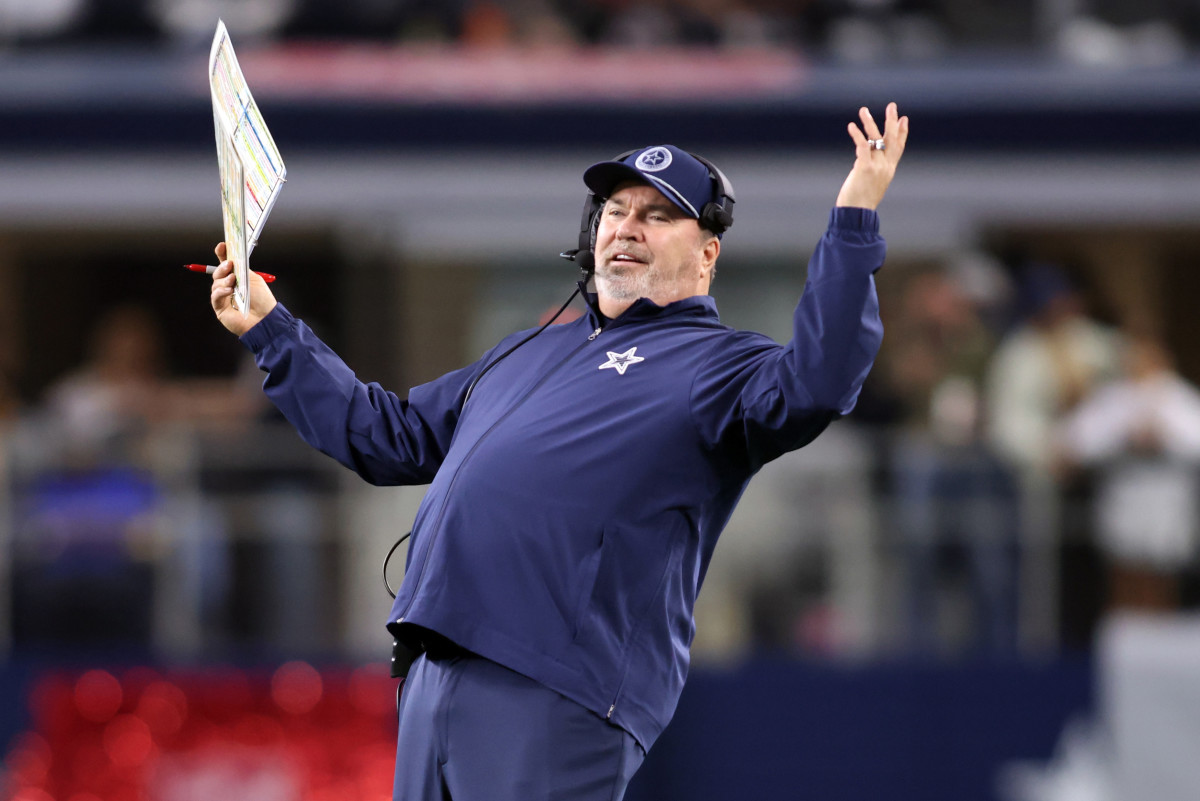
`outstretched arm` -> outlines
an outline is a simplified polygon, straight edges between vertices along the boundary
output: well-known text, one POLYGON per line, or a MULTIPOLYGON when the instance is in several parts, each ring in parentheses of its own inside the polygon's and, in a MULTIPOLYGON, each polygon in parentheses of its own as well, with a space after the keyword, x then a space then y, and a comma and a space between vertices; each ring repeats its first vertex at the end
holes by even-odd
POLYGON ((265 393, 293 425, 304 440, 376 484, 417 484, 430 482, 449 448, 466 388, 475 373, 465 368, 411 391, 405 400, 375 384, 360 382, 351 369, 308 328, 277 301, 261 277, 250 272, 249 310, 245 317, 233 304, 234 275, 224 242, 214 249, 221 263, 214 272, 210 300, 218 320, 254 354, 258 367, 268 373, 263 385, 265 393))
POLYGON ((848 124, 848 131, 856 146, 856 162, 840 190, 836 203, 837 207, 877 208, 893 178, 898 164, 903 154, 909 131, 909 120, 907 116, 898 117, 897 105, 893 102, 887 105, 884 130, 882 134, 866 106, 859 109, 862 128, 853 122, 848 124), (871 142, 883 139, 883 149, 877 149, 871 142))
POLYGON ((840 192, 827 229, 809 262, 806 286, 794 315, 793 339, 782 347, 754 335, 744 335, 739 342, 714 353, 693 384, 693 409, 704 439, 715 446, 727 442, 746 457, 752 470, 783 452, 804 445, 821 432, 830 421, 851 411, 880 345, 883 333, 873 275, 883 264, 886 247, 878 232, 879 221, 875 210, 889 186, 907 140, 909 119, 898 117, 895 103, 888 106, 884 133, 880 133, 867 108, 860 109, 862 129, 852 122, 848 127, 856 148, 856 161, 840 192), (883 150, 871 145, 871 140, 883 139, 883 150))

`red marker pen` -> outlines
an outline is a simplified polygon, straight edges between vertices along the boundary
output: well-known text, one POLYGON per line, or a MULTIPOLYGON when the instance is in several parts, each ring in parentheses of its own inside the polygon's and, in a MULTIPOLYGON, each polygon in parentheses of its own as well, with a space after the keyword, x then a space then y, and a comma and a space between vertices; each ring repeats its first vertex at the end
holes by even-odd
MULTIPOLYGON (((213 274, 217 267, 212 265, 192 264, 184 264, 185 269, 198 273, 202 272, 209 275, 213 274)), ((273 275, 257 271, 253 271, 258 275, 267 283, 273 283, 277 278, 273 275)))

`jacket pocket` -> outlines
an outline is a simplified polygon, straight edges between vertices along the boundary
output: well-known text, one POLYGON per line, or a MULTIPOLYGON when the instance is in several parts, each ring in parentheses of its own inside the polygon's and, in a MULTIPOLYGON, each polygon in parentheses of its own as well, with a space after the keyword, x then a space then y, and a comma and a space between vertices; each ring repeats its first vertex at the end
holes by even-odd
POLYGON ((663 572, 671 555, 675 533, 668 525, 661 528, 610 526, 605 528, 600 548, 594 556, 596 560, 595 573, 575 626, 576 641, 588 641, 620 653, 658 594, 663 572))
POLYGON ((578 574, 578 591, 573 605, 572 636, 572 641, 578 641, 580 636, 591 597, 594 591, 596 581, 602 559, 605 537, 601 531, 600 544, 585 559, 581 564, 578 574))

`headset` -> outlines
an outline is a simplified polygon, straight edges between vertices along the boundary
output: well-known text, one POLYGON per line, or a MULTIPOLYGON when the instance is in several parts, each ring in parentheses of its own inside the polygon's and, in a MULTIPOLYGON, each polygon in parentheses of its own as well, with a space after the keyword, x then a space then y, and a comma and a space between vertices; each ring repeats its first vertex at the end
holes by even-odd
MULTIPOLYGON (((560 257, 576 263, 580 268, 585 282, 590 279, 595 268, 594 251, 601 211, 607 198, 598 195, 589 189, 582 211, 577 248, 559 253, 560 257)), ((732 185, 725 175, 709 160, 697 154, 687 153, 707 168, 710 177, 718 187, 717 198, 705 204, 700 213, 699 222, 700 226, 719 236, 733 225, 733 212, 732 207, 736 200, 732 185)), ((619 154, 611 161, 621 161, 645 148, 639 148, 619 154)))

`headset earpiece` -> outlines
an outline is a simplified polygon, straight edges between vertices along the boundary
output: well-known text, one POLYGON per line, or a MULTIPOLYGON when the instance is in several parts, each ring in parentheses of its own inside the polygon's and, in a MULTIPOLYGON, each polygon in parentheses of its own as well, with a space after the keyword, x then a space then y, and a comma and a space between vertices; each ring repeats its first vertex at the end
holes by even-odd
POLYGON ((702 209, 700 215, 700 224, 707 229, 718 235, 722 234, 732 226, 733 222, 732 206, 736 201, 732 185, 723 173, 711 162, 698 154, 690 153, 690 155, 702 164, 708 169, 711 176, 718 186, 717 199, 706 204, 702 209))
POLYGON ((725 208, 714 202, 709 202, 702 208, 700 219, 701 226, 717 234, 722 234, 732 225, 732 214, 725 208))
POLYGON ((600 216, 605 200, 589 190, 584 205, 581 217, 578 247, 574 260, 581 270, 585 281, 589 280, 595 267, 595 261, 594 252, 600 216))
POLYGON ((596 242, 600 218, 600 213, 604 206, 606 199, 597 196, 590 192, 586 203, 581 221, 581 236, 580 240, 581 248, 588 251, 594 250, 596 242))

